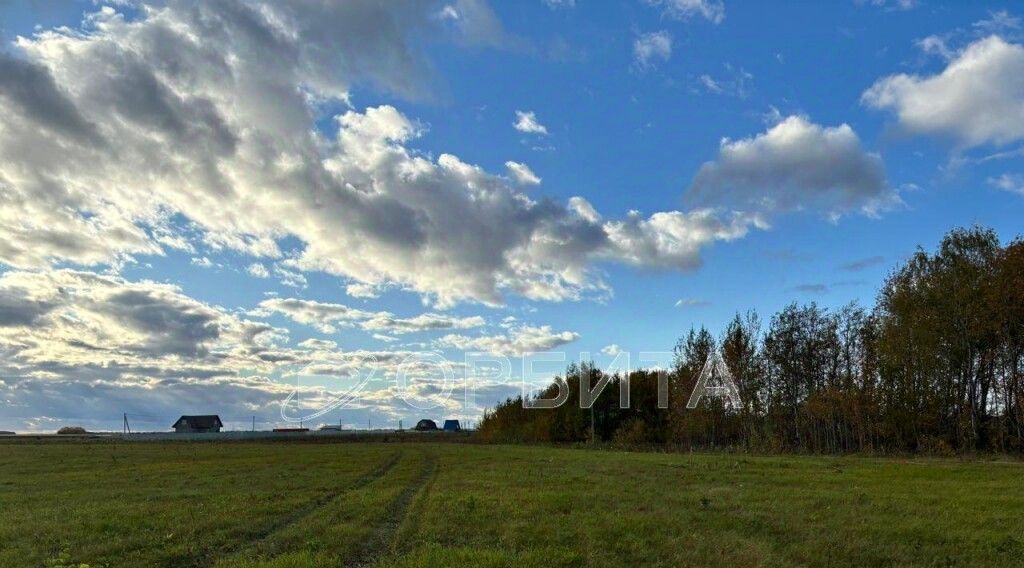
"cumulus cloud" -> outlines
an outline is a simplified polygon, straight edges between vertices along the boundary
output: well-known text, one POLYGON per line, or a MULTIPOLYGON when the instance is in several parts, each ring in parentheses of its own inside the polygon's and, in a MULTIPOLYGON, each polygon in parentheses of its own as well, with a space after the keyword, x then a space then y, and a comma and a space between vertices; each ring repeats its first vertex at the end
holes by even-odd
POLYGON ((274 273, 278 278, 280 283, 283 285, 295 288, 305 288, 308 286, 308 282, 305 276, 298 272, 286 269, 279 265, 274 265, 274 273))
POLYGON ((738 140, 722 139, 716 160, 704 163, 690 185, 688 196, 695 203, 731 204, 740 207, 767 212, 794 210, 820 211, 834 218, 853 211, 873 215, 899 204, 899 198, 887 182, 881 157, 864 150, 856 133, 846 123, 836 127, 818 126, 802 116, 790 116, 757 136, 738 140))
POLYGON ((688 19, 696 16, 700 16, 716 24, 721 23, 725 17, 725 6, 723 1, 719 0, 644 0, 649 5, 662 8, 667 16, 676 19, 688 19))
MULTIPOLYGON (((61 261, 85 265, 114 264, 139 254, 163 254, 166 247, 190 247, 190 240, 250 256, 289 286, 306 287, 305 271, 320 271, 343 278, 356 294, 391 285, 417 293, 440 308, 464 301, 501 304, 507 292, 544 300, 576 299, 608 289, 593 263, 605 260, 686 268, 696 264, 699 243, 708 243, 704 225, 662 221, 693 217, 693 213, 665 212, 658 217, 595 221, 601 216, 521 193, 504 177, 443 153, 436 159, 407 147, 425 128, 390 105, 349 110, 335 117, 336 135, 315 130, 323 100, 347 101, 351 86, 365 83, 411 98, 423 98, 431 81, 429 66, 410 45, 410 37, 439 24, 437 5, 422 2, 298 4, 254 2, 151 6, 129 19, 108 8, 92 16, 84 29, 44 30, 16 41, 17 57, 4 55, 0 98, 0 262, 23 268, 42 268, 61 261), (298 253, 284 256, 279 241, 298 242, 298 253), (696 227, 698 235, 679 235, 683 225, 696 227), (673 242, 690 242, 682 256, 673 242)), ((534 134, 547 132, 534 114, 520 111, 516 124, 534 134)), ((464 16, 477 2, 456 3, 464 16)))
POLYGON ((261 263, 252 263, 247 267, 246 271, 251 275, 258 278, 269 278, 270 274, 267 268, 261 263))
POLYGON ((612 356, 616 356, 622 352, 622 350, 620 346, 616 344, 611 344, 606 346, 601 349, 601 353, 612 356))
MULTIPOLYGON (((142 414, 147 428, 165 430, 181 412, 216 412, 229 422, 246 422, 255 414, 264 427, 280 421, 281 403, 297 388, 306 411, 316 410, 344 395, 352 398, 344 414, 392 420, 406 416, 408 395, 473 416, 481 409, 463 407, 438 381, 436 366, 422 363, 422 354, 408 351, 343 351, 334 341, 312 338, 290 348, 286 331, 191 298, 176 286, 71 270, 50 271, 7 271, 0 278, 0 425, 7 429, 52 430, 68 422, 105 429, 123 412, 142 414), (372 376, 376 382, 363 390, 346 393, 351 377, 372 376), (298 385, 310 376, 332 381, 331 388, 298 385), (400 373, 407 378, 405 387, 395 382, 400 373)), ((312 322, 345 320, 352 316, 335 304, 289 303, 276 305, 312 322)), ((438 327, 441 316, 386 322, 382 327, 438 327)), ((474 388, 489 401, 504 391, 501 383, 477 381, 459 388, 474 388)), ((464 328, 482 323, 468 318, 452 318, 452 327, 464 328)), ((464 366, 452 363, 451 369, 462 374, 464 366)))
POLYGON ((929 54, 937 55, 947 60, 953 58, 955 54, 948 46, 944 38, 936 35, 930 35, 918 41, 917 45, 924 53, 929 54))
POLYGON ((130 282, 118 277, 68 270, 39 272, 10 271, 0 276, 0 349, 7 350, 8 360, 39 369, 54 368, 122 367, 219 376, 244 365, 258 370, 264 363, 259 357, 283 333, 266 324, 240 319, 218 308, 192 299, 173 286, 151 282, 130 282))
POLYGON ((513 124, 514 128, 520 132, 532 134, 547 135, 548 132, 546 127, 538 121, 533 111, 521 111, 517 110, 515 113, 515 121, 513 124))
POLYGON ((510 329, 508 333, 503 335, 472 337, 455 334, 450 334, 441 338, 439 342, 443 345, 456 348, 465 351, 480 351, 503 356, 521 356, 528 353, 549 351, 558 347, 572 342, 578 339, 579 335, 572 331, 554 332, 550 326, 541 326, 537 327, 524 325, 510 329))
POLYGON ((951 139, 961 148, 969 148, 986 144, 1004 145, 1024 138, 1024 59, 1024 46, 1008 42, 998 36, 991 36, 972 43, 951 57, 945 69, 937 74, 928 76, 897 74, 880 79, 862 95, 862 102, 874 108, 892 111, 901 127, 911 134, 942 136, 951 139))
POLYGON ((350 297, 365 299, 372 299, 380 296, 380 287, 361 283, 354 283, 346 286, 346 292, 350 297))
POLYGON ((624 220, 607 222, 604 226, 612 246, 609 254, 614 258, 636 265, 659 268, 694 268, 700 265, 699 249, 715 241, 731 241, 745 236, 752 227, 765 229, 769 226, 760 215, 735 213, 724 219, 712 209, 699 209, 686 213, 677 211, 656 213, 646 219, 636 212, 631 212, 624 220))
POLYGON ((512 161, 507 161, 505 164, 513 178, 519 185, 537 185, 541 183, 541 178, 536 175, 526 164, 512 161))
POLYGON ((654 66, 657 60, 666 61, 671 57, 672 49, 672 37, 666 30, 644 33, 640 35, 634 40, 633 47, 634 65, 641 70, 647 70, 654 66))

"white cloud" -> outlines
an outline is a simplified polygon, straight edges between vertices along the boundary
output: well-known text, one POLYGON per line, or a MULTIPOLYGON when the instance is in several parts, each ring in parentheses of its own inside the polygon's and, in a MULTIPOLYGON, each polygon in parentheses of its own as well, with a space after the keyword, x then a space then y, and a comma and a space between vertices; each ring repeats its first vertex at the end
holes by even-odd
POLYGON ((769 225, 757 213, 747 214, 734 213, 724 221, 713 209, 698 209, 686 213, 677 211, 657 213, 645 219, 637 212, 631 212, 623 221, 611 221, 604 224, 612 245, 611 257, 636 265, 661 268, 693 269, 700 265, 699 249, 715 241, 731 241, 745 236, 751 227, 766 229, 769 225))
POLYGON ((451 329, 467 329, 484 326, 486 322, 481 316, 473 316, 460 318, 432 313, 423 314, 410 318, 398 318, 388 313, 381 313, 361 323, 361 327, 366 330, 383 331, 400 334, 423 331, 451 329))
MULTIPOLYGON (((57 261, 90 265, 123 263, 134 255, 153 254, 194 241, 253 257, 286 285, 305 288, 305 272, 320 271, 358 284, 355 293, 390 285, 417 293, 440 308, 466 300, 499 305, 509 293, 556 302, 608 291, 595 263, 604 260, 656 266, 692 267, 698 262, 699 244, 716 240, 715 222, 704 213, 663 212, 644 220, 636 214, 602 221, 598 213, 526 196, 503 177, 444 153, 437 158, 406 146, 425 128, 389 105, 348 111, 336 116, 337 134, 329 136, 313 128, 325 100, 347 102, 350 87, 364 83, 410 98, 427 97, 431 66, 415 53, 407 37, 441 25, 434 7, 418 2, 297 4, 256 2, 240 4, 175 3, 140 10, 131 20, 107 12, 93 18, 84 30, 49 30, 16 40, 17 57, 0 55, 0 242, 0 262, 16 267, 43 268, 57 261), (663 253, 681 238, 690 244, 685 255, 663 253), (279 241, 297 242, 298 253, 284 256, 279 241), (664 219, 696 217, 701 223, 663 223, 664 219), (208 34, 210 24, 225 32, 208 34), (681 226, 696 234, 679 235, 681 226)), ((547 132, 533 113, 522 112, 519 121, 531 133, 547 132)), ((461 18, 480 6, 472 2, 455 3, 461 18)))
POLYGON ((947 67, 939 74, 928 76, 897 74, 880 79, 862 95, 862 101, 871 107, 893 111, 900 125, 909 133, 948 137, 964 148, 988 144, 1002 145, 1024 138, 1024 60, 1024 46, 1007 42, 996 35, 972 43, 952 57, 947 67))
POLYGON ((973 27, 983 33, 988 34, 997 34, 1010 31, 1019 30, 1021 27, 1021 18, 1011 15, 1007 10, 1001 10, 997 11, 990 11, 988 18, 973 23, 973 27))
POLYGON ((575 7, 575 0, 543 0, 545 5, 552 9, 573 8, 575 7))
POLYGON ((278 265, 274 265, 274 272, 278 277, 282 285, 283 285, 295 288, 305 288, 308 286, 308 282, 305 276, 301 273, 286 269, 278 265))
POLYGON ((947 45, 945 39, 939 36, 931 35, 922 39, 917 42, 918 47, 926 54, 930 54, 937 55, 947 60, 952 58, 956 54, 947 45))
POLYGON ((870 5, 882 8, 887 11, 907 11, 916 8, 920 4, 919 0, 858 0, 859 4, 869 3, 870 5))
POLYGON ((1007 174, 1005 173, 997 177, 991 177, 987 179, 989 185, 1005 191, 1024 195, 1024 175, 1014 174, 1007 174))
POLYGON ((694 298, 681 298, 675 302, 674 306, 678 308, 691 307, 702 307, 710 305, 710 301, 694 298))
POLYGON ((270 273, 266 267, 261 263, 251 263, 247 268, 247 272, 251 275, 258 278, 269 278, 270 273))
POLYGON ((644 0, 648 5, 662 7, 666 15, 675 19, 688 19, 694 16, 700 16, 716 24, 721 23, 725 17, 725 4, 720 0, 644 0))
POLYGON ((356 309, 340 304, 290 298, 271 298, 260 302, 258 309, 252 311, 251 316, 266 317, 275 313, 280 313, 299 323, 311 326, 324 333, 333 333, 337 331, 335 324, 350 326, 355 322, 365 320, 375 316, 375 313, 356 309))
POLYGON ((251 311, 250 315, 264 317, 277 313, 282 314, 296 322, 311 326, 324 333, 333 333, 337 331, 336 324, 347 326, 357 325, 364 330, 400 334, 423 331, 454 329, 467 329, 484 326, 486 321, 480 316, 454 317, 441 314, 427 313, 409 318, 400 318, 388 312, 370 312, 335 303, 330 303, 293 298, 271 298, 261 302, 256 310, 251 311))
POLYGON ((738 140, 722 139, 717 159, 703 164, 689 188, 688 198, 697 203, 729 204, 767 213, 778 211, 799 210, 821 211, 833 218, 854 211, 873 215, 899 204, 899 198, 887 183, 881 158, 864 150, 856 133, 846 123, 836 127, 819 126, 800 116, 790 116, 757 136, 738 140))
POLYGON ((8 364, 17 363, 39 369, 83 370, 94 367, 108 367, 113 375, 116 369, 139 373, 190 373, 194 375, 213 376, 228 374, 244 366, 258 370, 264 365, 259 355, 280 337, 281 331, 262 323, 243 320, 218 308, 187 297, 177 287, 146 281, 132 283, 119 277, 67 270, 40 272, 10 271, 0 276, 0 351, 4 351, 8 364))
POLYGON ((368 299, 378 298, 380 295, 380 287, 363 283, 354 283, 346 286, 346 293, 350 296, 355 298, 368 299))
POLYGON ((672 37, 666 30, 644 33, 640 35, 634 40, 633 47, 634 63, 639 70, 646 70, 654 66, 656 60, 666 61, 671 57, 672 49, 672 37))
POLYGON ((708 74, 703 74, 698 77, 697 81, 700 86, 709 93, 745 98, 749 95, 750 88, 749 84, 753 79, 753 75, 744 69, 735 67, 728 63, 724 65, 725 71, 725 75, 717 79, 708 74))
POLYGON ((716 93, 721 93, 723 89, 716 81, 707 74, 703 74, 697 79, 708 91, 716 93))
POLYGON ((536 175, 526 164, 512 161, 506 161, 505 164, 513 178, 519 185, 537 185, 541 183, 541 178, 536 175))
POLYGON ((533 327, 528 325, 510 329, 508 334, 502 335, 474 337, 452 334, 441 337, 440 344, 466 351, 482 351, 497 355, 510 356, 521 356, 528 353, 548 351, 574 341, 580 336, 576 333, 568 331, 560 332, 553 332, 550 326, 533 327))
POLYGON ((606 346, 601 349, 601 353, 612 356, 616 356, 622 352, 622 350, 620 346, 616 344, 611 344, 606 346))
POLYGON ((598 213, 591 203, 584 198, 579 196, 575 196, 570 199, 568 203, 570 211, 577 215, 581 218, 591 223, 599 223, 602 219, 601 215, 598 213))
MULTIPOLYGON (((10 271, 0 275, 0 378, 0 428, 49 432, 69 423, 103 430, 118 424, 112 418, 126 411, 135 428, 166 430, 181 413, 215 412, 234 428, 256 414, 262 428, 280 422, 281 404, 301 378, 316 375, 328 380, 376 370, 387 383, 386 387, 360 391, 346 408, 345 416, 371 416, 376 421, 408 418, 403 399, 413 394, 428 404, 477 415, 479 409, 462 409, 457 398, 448 397, 433 368, 415 363, 417 353, 405 351, 341 351, 333 340, 306 339, 295 348, 286 346, 287 332, 263 323, 246 320, 219 307, 191 299, 176 287, 147 281, 133 282, 118 277, 68 270, 38 272, 10 271), (410 387, 401 388, 392 380, 401 370, 410 373, 410 387)), ((298 386, 304 409, 316 410, 344 395, 346 385, 338 384, 336 393, 322 387, 298 386)), ((457 379, 457 388, 474 388, 481 400, 493 401, 508 396, 500 383, 482 381, 466 384, 457 379)), ((335 306, 315 305, 306 308, 315 312, 337 311, 335 306)), ((464 369, 455 363, 451 368, 461 373, 464 369)))
POLYGON ((522 111, 516 110, 515 115, 516 119, 513 125, 516 130, 526 133, 544 135, 548 134, 546 127, 538 121, 533 111, 522 111))

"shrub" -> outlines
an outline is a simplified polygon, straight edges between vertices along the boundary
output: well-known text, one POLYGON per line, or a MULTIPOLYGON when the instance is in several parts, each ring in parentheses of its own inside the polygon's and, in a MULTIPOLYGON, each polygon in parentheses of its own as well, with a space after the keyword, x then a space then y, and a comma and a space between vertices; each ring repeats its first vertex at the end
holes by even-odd
POLYGON ((57 434, 62 435, 78 435, 87 434, 87 431, 83 427, 75 426, 66 426, 60 428, 57 432, 57 434))
POLYGON ((956 452, 950 444, 945 440, 936 436, 922 435, 918 442, 918 452, 923 455, 934 457, 955 457, 956 452))

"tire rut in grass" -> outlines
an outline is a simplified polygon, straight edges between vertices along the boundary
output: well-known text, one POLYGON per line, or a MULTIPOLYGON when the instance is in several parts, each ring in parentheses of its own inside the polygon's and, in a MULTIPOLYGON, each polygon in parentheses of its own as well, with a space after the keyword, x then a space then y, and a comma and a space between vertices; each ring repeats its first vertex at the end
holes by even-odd
POLYGON ((404 523, 415 498, 420 491, 431 482, 436 473, 437 467, 436 457, 431 452, 425 455, 423 468, 417 477, 388 505, 384 518, 379 521, 370 537, 361 549, 355 552, 353 556, 344 562, 344 566, 368 566, 392 551, 396 544, 395 539, 404 523))
POLYGON ((389 555, 396 558, 409 551, 413 545, 412 539, 418 532, 428 496, 437 478, 436 474, 430 476, 429 480, 425 483, 415 495, 395 536, 394 542, 389 555))
POLYGON ((276 519, 250 538, 225 546, 209 549, 192 557, 183 565, 199 567, 211 566, 218 559, 240 552, 244 549, 255 549, 278 533, 313 515, 347 493, 361 488, 386 475, 401 459, 402 451, 394 453, 378 466, 347 484, 325 493, 300 507, 290 514, 276 519))

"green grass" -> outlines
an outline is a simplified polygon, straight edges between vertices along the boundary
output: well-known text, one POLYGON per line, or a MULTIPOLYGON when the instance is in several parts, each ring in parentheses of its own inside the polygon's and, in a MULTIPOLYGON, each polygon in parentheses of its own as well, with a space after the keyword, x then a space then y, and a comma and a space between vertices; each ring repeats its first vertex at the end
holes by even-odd
POLYGON ((810 565, 1024 565, 1024 464, 1003 462, 663 454, 455 444, 121 443, 0 443, 0 566, 251 566, 288 567, 362 564, 384 566, 613 566, 642 564, 787 566, 810 565))

